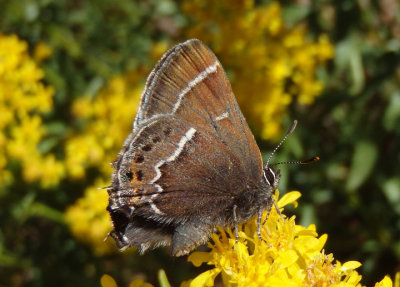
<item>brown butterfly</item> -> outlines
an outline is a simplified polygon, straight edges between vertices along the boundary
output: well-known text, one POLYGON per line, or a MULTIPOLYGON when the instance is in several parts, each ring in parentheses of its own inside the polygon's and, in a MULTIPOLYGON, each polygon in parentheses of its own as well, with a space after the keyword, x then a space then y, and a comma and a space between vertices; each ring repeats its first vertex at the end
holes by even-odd
MULTIPOLYGON (((259 149, 233 94, 231 86, 223 69, 213 52, 197 39, 191 39, 175 46, 165 53, 148 77, 131 133, 127 138, 113 165, 112 184, 108 189, 109 197, 108 209, 115 229, 110 234, 120 249, 135 245, 142 253, 150 248, 172 245, 172 255, 179 256, 187 254, 199 245, 205 243, 216 226, 237 228, 238 223, 245 222, 258 213, 259 226, 263 210, 269 210, 274 202, 271 195, 276 188, 280 178, 280 170, 276 171, 267 163, 264 167, 259 149)), ((288 133, 294 130, 295 123, 288 133)))

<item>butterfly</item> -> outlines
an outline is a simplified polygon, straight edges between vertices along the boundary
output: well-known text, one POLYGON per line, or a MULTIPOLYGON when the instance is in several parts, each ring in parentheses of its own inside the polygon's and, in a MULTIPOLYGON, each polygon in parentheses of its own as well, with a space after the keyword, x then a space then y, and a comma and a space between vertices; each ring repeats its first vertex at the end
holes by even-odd
MULTIPOLYGON (((280 172, 268 163, 264 166, 259 148, 237 103, 226 75, 220 63, 212 51, 199 40, 191 39, 175 46, 164 54, 148 77, 132 129, 114 163, 111 184, 108 188, 109 202, 107 209, 110 214, 114 229, 109 233, 119 248, 124 249, 135 245, 141 252, 162 246, 171 246, 171 253, 175 256, 186 255, 198 246, 206 242, 216 227, 234 227, 237 235, 237 225, 257 215, 259 227, 262 211, 270 209, 274 203, 272 195, 280 179, 280 172)), ((294 131, 294 124, 287 135, 294 131)))

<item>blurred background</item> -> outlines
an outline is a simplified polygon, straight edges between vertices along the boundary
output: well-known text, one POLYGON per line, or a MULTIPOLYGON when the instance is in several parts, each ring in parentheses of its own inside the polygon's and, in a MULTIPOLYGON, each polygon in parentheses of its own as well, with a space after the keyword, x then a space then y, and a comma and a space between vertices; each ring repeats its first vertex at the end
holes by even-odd
POLYGON ((299 121, 298 127, 274 158, 275 161, 304 159, 317 155, 322 159, 317 163, 305 166, 282 166, 283 178, 279 187, 281 194, 296 189, 302 193, 298 208, 287 212, 297 215, 298 223, 306 226, 315 222, 319 234, 329 234, 325 250, 340 261, 356 260, 361 262, 362 283, 369 285, 400 269, 400 7, 398 0, 325 0, 321 1, 205 0, 75 1, 30 0, 10 1, 0 0, 0 286, 99 286, 102 274, 109 274, 123 287, 138 276, 157 286, 157 270, 164 269, 173 287, 208 268, 195 268, 183 258, 172 258, 166 250, 156 250, 139 257, 134 251, 119 253, 111 240, 102 241, 111 228, 106 208, 108 197, 106 191, 96 188, 109 185, 112 170, 108 163, 114 160, 131 127, 146 76, 163 52, 178 42, 194 37, 201 39, 217 54, 231 80, 234 92, 265 157, 272 150, 295 118, 299 121))

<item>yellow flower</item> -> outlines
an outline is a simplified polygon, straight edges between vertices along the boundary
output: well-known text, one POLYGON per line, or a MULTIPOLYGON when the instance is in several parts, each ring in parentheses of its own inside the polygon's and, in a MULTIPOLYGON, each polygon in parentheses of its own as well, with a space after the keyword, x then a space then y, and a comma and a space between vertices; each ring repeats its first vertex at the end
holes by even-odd
MULTIPOLYGON (((186 286, 196 287, 213 286, 215 277, 220 274, 225 286, 360 286, 361 276, 354 270, 362 265, 354 260, 342 264, 334 259, 332 254, 326 254, 323 248, 327 239, 327 234, 318 236, 314 224, 307 227, 296 225, 294 216, 288 218, 284 215, 280 216, 276 210, 272 208, 267 220, 261 229, 261 236, 266 242, 259 240, 257 233, 257 222, 256 218, 240 226, 239 239, 237 243, 231 231, 219 229, 219 233, 212 234, 212 241, 208 245, 211 250, 207 252, 193 252, 187 260, 199 267, 203 262, 214 267, 202 273, 189 282, 185 282, 186 286)), ((297 199, 302 195, 296 191, 284 195, 277 203, 282 212, 284 207, 289 204, 297 205, 297 199)), ((391 286, 390 278, 386 277, 375 286, 391 286)), ((279 195, 275 194, 275 201, 279 195)), ((267 216, 265 211, 263 218, 267 216)))
POLYGON ((66 220, 75 236, 83 241, 89 243, 93 246, 95 253, 99 255, 107 253, 116 249, 115 245, 109 241, 103 242, 111 228, 110 219, 106 211, 108 200, 108 195, 106 190, 97 188, 99 187, 108 185, 106 181, 97 180, 94 186, 87 188, 83 197, 79 199, 76 203, 68 208, 65 214, 66 220))
MULTIPOLYGON (((106 274, 104 274, 101 278, 100 283, 102 287, 118 287, 118 286, 114 279, 110 276, 106 274)), ((153 287, 153 285, 144 281, 144 280, 139 278, 134 280, 129 284, 129 287, 153 287)))
POLYGON ((145 282, 143 281, 145 280, 138 278, 140 279, 136 279, 132 281, 129 285, 129 287, 153 287, 153 285, 149 283, 145 282))
POLYGON ((382 281, 379 282, 375 284, 375 287, 400 287, 400 272, 397 272, 395 276, 395 278, 394 283, 389 276, 385 276, 382 281))
POLYGON ((45 43, 43 42, 39 42, 36 46, 34 52, 34 57, 35 61, 39 62, 39 63, 48 58, 52 55, 52 51, 50 47, 45 43))
MULTIPOLYGON (((257 219, 255 218, 240 226, 239 239, 236 243, 232 230, 219 229, 219 233, 214 233, 211 237, 212 241, 207 244, 211 251, 205 252, 195 251, 187 258, 196 268, 205 263, 214 267, 202 273, 193 279, 181 283, 180 287, 195 287, 214 286, 214 279, 220 274, 224 286, 243 286, 256 287, 291 286, 295 287, 312 286, 361 287, 361 275, 355 270, 361 266, 361 262, 353 261, 342 263, 334 259, 333 254, 326 254, 323 248, 327 240, 327 234, 318 236, 315 225, 311 225, 307 227, 296 225, 294 216, 287 218, 284 214, 280 215, 273 207, 267 219, 261 230, 261 235, 265 242, 259 239, 257 232, 257 219)), ((302 195, 297 191, 287 193, 277 202, 281 213, 285 205, 292 204, 297 207, 297 199, 302 195)), ((396 273, 394 282, 387 275, 379 282, 374 287, 400 287, 400 273, 396 273)), ((101 282, 102 287, 117 287, 114 279, 107 275, 103 275, 101 282)), ((151 285, 138 278, 128 286, 150 287, 151 285)), ((170 286, 164 272, 160 269, 159 280, 164 282, 163 286, 170 286)), ((278 190, 273 198, 278 199, 278 190)), ((265 211, 263 219, 267 216, 265 211)))
POLYGON ((66 152, 65 165, 69 176, 73 178, 81 178, 85 176, 86 169, 91 166, 100 167, 103 172, 104 177, 108 177, 112 171, 109 164, 115 159, 116 155, 131 127, 140 97, 142 86, 142 80, 144 76, 137 73, 113 77, 106 87, 91 101, 87 97, 83 97, 75 101, 72 109, 75 117, 80 120, 84 119, 88 122, 83 133, 72 134, 66 144, 66 152))
MULTIPOLYGON (((42 119, 45 113, 52 109, 54 88, 41 83, 44 74, 29 54, 27 43, 18 39, 15 35, 4 35, 0 33, 0 175, 0 180, 3 187, 13 182, 14 172, 9 166, 10 162, 15 161, 19 162, 22 169, 22 179, 28 182, 39 181, 43 187, 57 184, 64 175, 63 164, 51 154, 44 154, 38 150, 38 146, 46 135, 46 129, 42 119)), ((39 50, 45 47, 38 47, 39 50)))
POLYGON ((110 276, 106 274, 104 274, 101 278, 100 283, 102 287, 116 287, 118 286, 114 279, 110 276))

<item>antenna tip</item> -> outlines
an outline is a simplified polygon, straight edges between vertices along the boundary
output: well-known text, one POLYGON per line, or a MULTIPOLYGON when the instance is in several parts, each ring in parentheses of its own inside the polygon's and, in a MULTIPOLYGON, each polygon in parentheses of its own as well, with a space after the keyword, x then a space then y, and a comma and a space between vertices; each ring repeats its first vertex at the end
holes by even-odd
POLYGON ((320 157, 316 156, 308 160, 304 161, 303 160, 303 164, 306 164, 313 163, 320 160, 320 157))
POLYGON ((317 156, 314 157, 310 159, 299 162, 301 164, 308 164, 313 163, 319 160, 320 158, 317 156))

